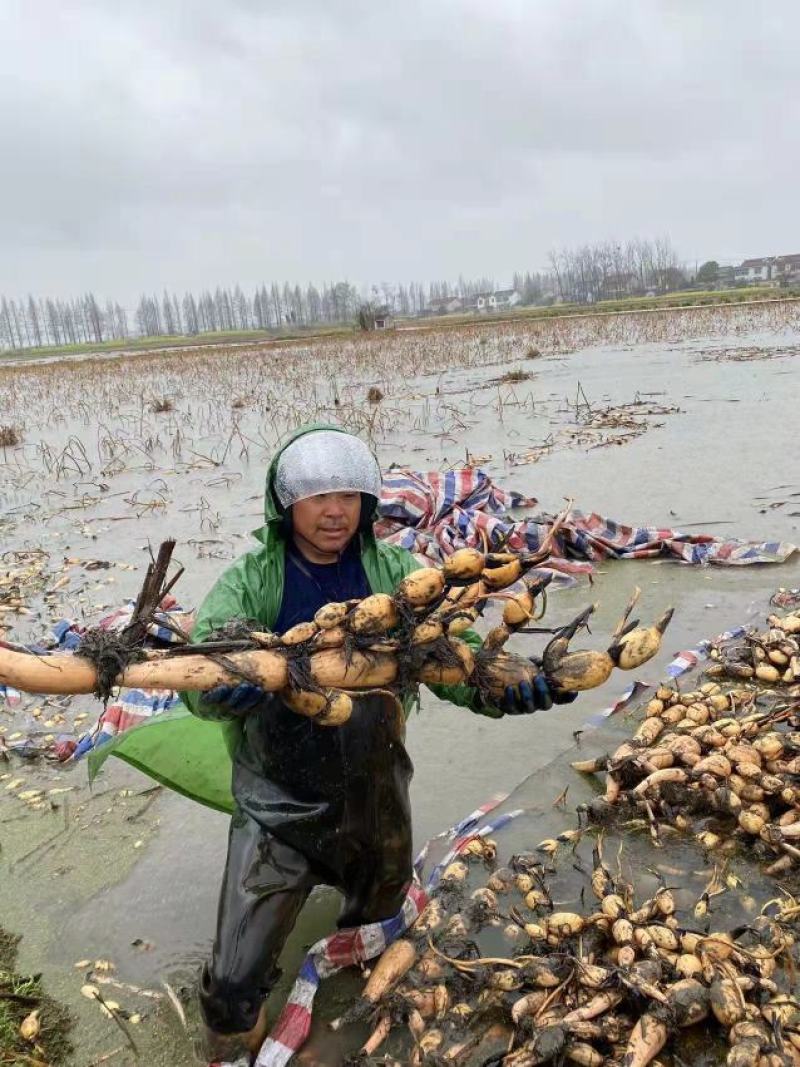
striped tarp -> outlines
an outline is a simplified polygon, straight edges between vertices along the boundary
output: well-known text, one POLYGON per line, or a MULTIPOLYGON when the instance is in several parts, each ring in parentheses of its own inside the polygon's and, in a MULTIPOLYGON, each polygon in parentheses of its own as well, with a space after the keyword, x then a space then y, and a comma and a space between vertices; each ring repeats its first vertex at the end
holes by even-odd
MULTIPOLYGON (((506 546, 515 551, 537 551, 553 525, 553 515, 542 514, 520 517, 510 514, 511 509, 532 509, 538 501, 497 487, 484 470, 467 468, 441 472, 418 472, 394 467, 384 477, 377 532, 381 538, 403 546, 426 561, 438 562, 460 547, 506 546)), ((638 559, 665 557, 689 564, 741 565, 785 562, 798 548, 785 541, 758 542, 717 538, 708 534, 691 534, 665 527, 629 525, 594 513, 573 510, 555 537, 548 568, 569 576, 591 573, 594 563, 610 559, 638 559)))
POLYGON ((378 956, 415 921, 427 903, 427 894, 418 883, 413 882, 400 911, 390 919, 341 930, 318 941, 307 953, 289 997, 271 1033, 260 1049, 254 1067, 283 1067, 303 1045, 310 1031, 314 1000, 321 981, 346 967, 365 962, 378 956))
MULTIPOLYGON (((172 690, 128 689, 116 691, 91 729, 76 740, 68 737, 61 738, 54 744, 54 753, 60 760, 77 759, 102 743, 149 718, 177 705, 179 696, 172 690)), ((21 646, 0 640, 0 646, 46 655, 53 652, 73 652, 79 647, 87 628, 82 624, 70 619, 62 619, 54 624, 46 641, 40 645, 21 646)), ((168 595, 147 630, 147 643, 158 646, 177 642, 181 639, 167 623, 177 624, 185 629, 191 627, 191 616, 181 609, 174 597, 168 595)), ((111 631, 123 629, 130 622, 135 602, 129 599, 122 607, 100 620, 98 628, 111 631)), ((21 705, 22 693, 10 686, 0 685, 0 701, 4 701, 12 708, 21 705)))

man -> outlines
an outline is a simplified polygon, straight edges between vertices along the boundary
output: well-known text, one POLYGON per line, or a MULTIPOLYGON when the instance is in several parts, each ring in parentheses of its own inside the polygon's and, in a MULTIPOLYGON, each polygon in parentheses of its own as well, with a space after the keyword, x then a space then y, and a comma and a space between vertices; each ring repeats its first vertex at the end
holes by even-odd
MULTIPOLYGON (((212 956, 201 978, 201 1004, 213 1054, 232 1058, 244 1050, 257 1051, 267 1031, 263 1002, 276 977, 278 956, 311 889, 319 883, 334 886, 345 895, 339 926, 352 926, 388 918, 398 913, 412 876, 411 819, 408 788, 412 772, 394 702, 372 694, 355 700, 352 718, 342 727, 324 727, 289 710, 278 697, 249 684, 219 687, 206 694, 182 693, 185 704, 201 718, 239 721, 242 735, 234 754, 232 789, 235 802, 212 956)), ((407 550, 376 541, 371 528, 382 485, 378 463, 363 441, 335 428, 313 427, 297 433, 275 457, 268 471, 265 499, 265 525, 256 535, 262 546, 244 555, 222 575, 200 608, 192 639, 201 641, 233 619, 243 619, 278 633, 312 617, 323 604, 394 590, 402 577, 419 566, 407 550)), ((432 687, 440 697, 489 716, 531 712, 572 696, 550 693, 545 680, 531 668, 532 681, 508 689, 501 709, 484 707, 470 686, 432 687)), ((466 639, 476 646, 480 638, 470 633, 466 639)))

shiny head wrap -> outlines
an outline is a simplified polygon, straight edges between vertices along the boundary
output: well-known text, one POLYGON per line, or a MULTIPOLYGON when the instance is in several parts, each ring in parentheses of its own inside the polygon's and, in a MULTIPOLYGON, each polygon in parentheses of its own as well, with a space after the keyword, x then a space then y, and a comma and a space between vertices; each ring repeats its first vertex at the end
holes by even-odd
POLYGON ((274 478, 274 489, 281 506, 285 509, 300 501, 319 494, 334 492, 354 492, 365 493, 379 499, 381 491, 381 473, 376 459, 366 444, 358 438, 347 433, 330 430, 317 430, 305 434, 288 445, 279 458, 274 478))

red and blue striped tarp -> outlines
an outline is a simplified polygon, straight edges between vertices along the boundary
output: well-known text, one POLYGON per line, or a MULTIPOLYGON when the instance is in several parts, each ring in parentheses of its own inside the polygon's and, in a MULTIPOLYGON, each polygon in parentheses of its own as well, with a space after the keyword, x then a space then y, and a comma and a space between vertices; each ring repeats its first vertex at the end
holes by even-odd
MULTIPOLYGON (((119 690, 108 703, 92 728, 76 740, 67 737, 59 740, 53 746, 54 754, 62 761, 79 758, 100 744, 153 716, 174 707, 178 702, 178 696, 173 690, 136 689, 119 690)), ((72 652, 79 647, 87 628, 82 624, 70 619, 62 619, 53 625, 49 636, 42 645, 22 646, 0 640, 0 646, 33 652, 39 655, 45 655, 55 652, 72 652)), ((190 630, 192 616, 181 609, 173 596, 167 596, 162 603, 161 608, 147 628, 147 641, 151 644, 160 645, 180 642, 180 638, 166 622, 190 630)), ((131 599, 111 614, 100 620, 98 627, 104 630, 121 630, 130 622, 135 602, 131 599)), ((16 707, 22 703, 22 694, 12 687, 0 685, 0 701, 5 700, 10 707, 16 707)))
MULTIPOLYGON (((554 516, 546 514, 514 518, 510 511, 535 507, 537 500, 497 487, 484 470, 469 468, 440 472, 420 472, 394 467, 385 474, 379 511, 378 536, 413 551, 424 562, 439 562, 460 547, 506 547, 514 551, 537 551, 552 527, 554 516)), ((575 575, 591 573, 594 563, 610 559, 638 559, 664 557, 695 565, 741 565, 785 562, 798 548, 783 541, 759 542, 717 538, 708 534, 690 534, 671 528, 633 526, 593 513, 572 510, 556 535, 552 547, 552 557, 545 567, 573 579, 575 575)))

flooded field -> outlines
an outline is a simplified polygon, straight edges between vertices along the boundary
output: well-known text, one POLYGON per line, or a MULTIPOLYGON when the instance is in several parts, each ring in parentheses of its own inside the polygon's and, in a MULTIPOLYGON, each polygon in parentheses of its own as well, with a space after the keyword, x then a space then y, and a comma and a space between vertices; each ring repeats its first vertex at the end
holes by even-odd
MULTIPOLYGON (((800 542, 800 477, 794 453, 800 389, 800 309, 789 301, 768 306, 507 324, 298 344, 177 352, 0 366, 0 427, 11 427, 19 442, 0 449, 0 571, 24 558, 31 572, 18 609, 0 611, 0 632, 15 641, 36 641, 61 617, 92 624, 138 592, 151 544, 176 536, 176 556, 187 569, 176 591, 183 607, 194 607, 226 564, 249 546, 249 532, 261 522, 264 473, 269 456, 286 429, 308 420, 333 421, 370 438, 384 466, 397 463, 425 471, 475 464, 500 484, 538 499, 541 511, 556 513, 570 497, 578 508, 631 523, 758 540, 800 542)), ((175 795, 147 792, 153 783, 112 759, 90 793, 85 769, 11 757, 0 771, 0 915, 7 928, 23 933, 20 966, 43 971, 50 990, 77 1015, 75 1065, 137 1061, 130 1043, 153 1064, 194 1064, 192 982, 209 946, 225 849, 226 819, 175 795), (84 961, 113 960, 115 981, 160 992, 161 1001, 113 988, 114 1000, 146 1017, 126 1035, 80 994, 84 961), (54 790, 45 809, 31 810, 7 784, 21 776, 29 789, 54 790), (186 1000, 186 1030, 161 982, 186 1000)), ((413 791, 416 836, 420 844, 496 793, 525 782, 520 795, 532 814, 500 841, 503 849, 521 848, 559 829, 565 817, 552 811, 553 798, 569 783, 571 807, 586 789, 562 759, 587 718, 616 699, 631 677, 615 674, 603 688, 532 719, 486 720, 423 695, 421 714, 410 719, 408 746, 416 767, 413 791)), ((800 558, 779 566, 693 568, 665 561, 611 563, 550 599, 549 620, 565 621, 581 606, 598 601, 594 634, 608 634, 635 584, 642 588, 641 615, 650 618, 672 603, 677 610, 660 656, 639 673, 653 681, 676 652, 764 613, 774 588, 800 586, 800 558)), ((0 705, 0 735, 42 737, 84 730, 100 710, 91 698, 76 699, 68 709, 28 697, 18 709, 0 705)), ((314 895, 285 955, 284 995, 305 947, 332 928, 338 904, 333 893, 314 895)), ((332 981, 321 995, 321 1016, 339 1011, 359 983, 350 975, 332 981)), ((342 1050, 320 1029, 314 1045, 323 1062, 335 1063, 342 1050)), ((514 648, 539 650, 537 638, 515 637, 514 648)))

